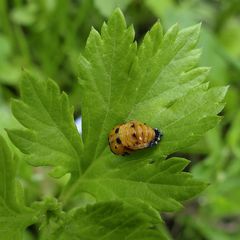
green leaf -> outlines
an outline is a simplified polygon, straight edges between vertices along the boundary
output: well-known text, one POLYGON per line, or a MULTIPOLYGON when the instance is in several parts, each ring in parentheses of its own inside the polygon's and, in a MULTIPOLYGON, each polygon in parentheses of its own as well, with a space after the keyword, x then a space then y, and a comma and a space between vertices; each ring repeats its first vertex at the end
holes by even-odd
MULTIPOLYGON (((187 160, 180 158, 172 158, 167 160, 159 162, 151 163, 147 161, 131 161, 113 162, 109 158, 107 163, 106 159, 99 160, 91 169, 92 170, 86 172, 82 178, 78 181, 78 185, 76 187, 78 192, 87 192, 93 195, 97 201, 120 200, 132 206, 136 206, 136 201, 141 201, 144 203, 161 212, 168 211, 177 211, 181 206, 180 202, 189 199, 198 193, 206 187, 206 184, 193 179, 189 173, 181 172, 188 164, 187 160)), ((143 209, 141 205, 139 209, 143 209)))
POLYGON ((12 104, 12 110, 14 115, 21 124, 28 129, 14 130, 8 130, 8 134, 13 143, 24 153, 28 162, 35 166, 52 166, 54 167, 51 174, 56 177, 60 177, 69 171, 78 177, 81 172, 81 160, 82 145, 81 138, 74 123, 73 114, 73 110, 69 105, 68 96, 64 93, 60 93, 59 89, 55 83, 51 80, 41 81, 32 78, 29 74, 25 74, 25 78, 21 82, 20 91, 21 89, 21 100, 14 100, 12 104))
MULTIPOLYGON (((101 153, 106 145, 107 134, 113 126, 112 124, 121 121, 118 115, 122 115, 125 111, 126 107, 120 106, 124 109, 119 108, 118 111, 114 111, 118 101, 121 100, 121 93, 126 86, 126 81, 128 81, 128 74, 136 53, 136 44, 133 43, 134 36, 133 27, 127 28, 123 17, 118 10, 110 20, 109 19, 108 25, 103 24, 102 31, 102 36, 93 28, 88 39, 84 56, 81 57, 80 62, 80 74, 82 90, 81 99, 81 105, 83 120, 83 134, 85 154, 85 165, 88 166, 95 157, 101 153)), ((128 99, 123 99, 126 103, 128 99)))
POLYGON ((154 149, 148 149, 130 157, 134 159, 152 157, 163 158, 167 155, 180 150, 197 142, 205 132, 214 127, 219 120, 217 115, 223 108, 223 100, 226 92, 225 88, 209 88, 205 82, 209 69, 202 67, 196 67, 201 52, 195 48, 198 40, 200 25, 180 30, 176 24, 163 35, 161 26, 158 21, 145 36, 141 45, 137 48, 132 27, 127 28, 124 18, 118 9, 112 16, 107 24, 103 24, 101 35, 93 28, 88 39, 85 51, 80 60, 80 83, 82 88, 81 101, 83 124, 84 158, 86 167, 96 159, 111 154, 112 158, 117 158, 110 153, 107 141, 107 136, 110 130, 117 124, 134 119, 144 122, 153 127, 157 127, 163 131, 164 135, 162 142, 154 149))
POLYGON ((137 239, 140 240, 161 240, 168 239, 158 230, 158 226, 153 225, 147 221, 147 219, 140 212, 133 209, 125 206, 119 202, 108 202, 92 205, 87 206, 86 209, 80 209, 76 210, 68 216, 61 226, 51 234, 52 235, 44 238, 45 239, 57 239, 61 240, 72 239, 81 239, 92 240, 96 239, 113 240, 120 240, 124 239, 133 240, 137 239))
POLYGON ((20 183, 16 179, 16 160, 11 152, 4 139, 0 135, 0 239, 9 240, 22 240, 23 232, 26 227, 30 225, 34 222, 33 211, 25 207, 23 201, 23 196, 21 187, 20 183))
MULTIPOLYGON (((224 105, 222 101, 227 90, 223 88, 214 88, 208 89, 208 85, 202 85, 197 87, 176 101, 172 102, 171 106, 166 106, 163 99, 159 98, 146 103, 142 103, 140 107, 134 109, 134 118, 140 118, 144 113, 144 107, 150 110, 153 114, 144 117, 144 122, 150 122, 152 126, 156 126, 158 124, 162 126, 164 137, 162 142, 152 155, 159 157, 163 157, 192 145, 199 140, 202 135, 210 129, 214 127, 219 122, 220 118, 217 114, 222 110, 224 105), (158 112, 154 114, 154 110, 158 107, 158 112)), ((167 96, 171 98, 171 93, 167 96)))
POLYGON ((163 35, 161 24, 157 22, 147 34, 138 48, 134 40, 134 32, 132 27, 127 28, 124 18, 119 10, 116 10, 107 24, 103 24, 100 35, 94 28, 89 35, 84 54, 80 57, 80 82, 82 90, 81 99, 82 118, 83 118, 84 165, 87 170, 63 198, 66 203, 74 193, 84 191, 92 194, 97 201, 120 200, 131 204, 133 199, 138 199, 161 212, 177 210, 181 205, 181 201, 191 198, 205 188, 205 184, 192 179, 191 174, 181 173, 186 164, 186 160, 176 158, 164 160, 168 155, 190 146, 198 141, 206 132, 217 124, 220 119, 217 115, 223 108, 226 91, 225 87, 210 88, 206 80, 208 68, 196 67, 201 52, 195 48, 198 40, 200 25, 180 30, 176 24, 163 35), (161 130, 164 135, 159 145, 153 148, 140 151, 127 157, 113 155, 108 147, 107 137, 110 130, 116 125, 133 119, 137 119, 161 130), (167 169, 174 168, 173 172, 167 169))
MULTIPOLYGON (((104 239, 113 239, 128 236, 128 230, 134 228, 130 223, 126 230, 125 225, 118 221, 127 207, 126 213, 133 211, 145 219, 143 224, 161 224, 159 213, 178 210, 181 206, 182 202, 196 195, 205 188, 206 184, 193 179, 191 174, 182 171, 189 162, 181 158, 172 158, 168 156, 197 142, 207 131, 215 126, 220 120, 218 114, 222 111, 226 87, 210 88, 206 80, 209 69, 202 67, 197 67, 200 51, 195 48, 198 40, 200 25, 180 30, 176 24, 164 34, 160 22, 156 23, 146 35, 139 47, 134 40, 134 31, 132 27, 127 27, 123 16, 120 10, 116 10, 110 18, 108 24, 104 23, 100 33, 92 29, 84 52, 80 58, 79 69, 81 93, 80 98, 83 126, 83 144, 74 124, 71 109, 65 94, 61 94, 55 84, 51 81, 37 81, 28 77, 23 80, 21 84, 22 100, 13 102, 13 112, 18 121, 27 129, 8 131, 9 136, 14 144, 25 154, 28 162, 36 166, 47 165, 54 167, 53 176, 61 176, 69 171, 72 176, 70 183, 61 194, 60 201, 66 207, 76 206, 76 199, 80 198, 79 205, 84 203, 90 199, 95 199, 104 223, 109 217, 111 227, 103 225, 100 218, 95 215, 94 206, 74 212, 63 224, 61 229, 53 239, 59 238, 66 239, 75 234, 76 238, 94 239, 102 233, 104 239), (127 157, 113 155, 108 146, 107 137, 110 130, 116 125, 134 119, 145 122, 150 126, 159 128, 164 134, 158 146, 139 151, 127 157), (120 201, 124 209, 118 209, 119 205, 98 205, 109 201, 120 201), (117 206, 118 218, 112 218, 112 212, 117 206), (121 236, 115 224, 115 219, 118 227, 124 228, 121 236), (80 197, 85 194, 92 195, 85 200, 80 197), (110 230, 116 228, 114 232, 110 230)), ((128 239, 150 239, 151 233, 145 234, 145 228, 141 227, 129 235, 128 239)), ((53 220, 54 229, 61 223, 53 220)))

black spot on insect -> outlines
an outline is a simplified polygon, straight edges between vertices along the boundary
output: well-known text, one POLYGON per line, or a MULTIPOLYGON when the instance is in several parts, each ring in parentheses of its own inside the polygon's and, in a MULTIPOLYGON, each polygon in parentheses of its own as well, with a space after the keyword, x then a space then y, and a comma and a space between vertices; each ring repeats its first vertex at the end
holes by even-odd
POLYGON ((117 149, 117 146, 115 146, 115 149, 117 149))
POLYGON ((135 126, 136 125, 132 124, 131 127, 134 128, 135 126))
POLYGON ((163 136, 162 132, 160 132, 156 127, 154 130, 155 134, 155 138, 154 141, 159 142, 160 141, 162 136, 163 136))
POLYGON ((156 145, 155 141, 154 140, 150 142, 148 146, 150 148, 156 145))
POLYGON ((121 144, 122 143, 120 139, 121 138, 117 138, 116 140, 118 144, 121 144))
POLYGON ((136 138, 136 134, 134 133, 131 135, 136 138))
POLYGON ((150 148, 155 146, 156 145, 160 142, 161 138, 163 135, 156 127, 155 129, 153 129, 155 133, 155 138, 149 143, 148 147, 150 147, 150 148))
POLYGON ((119 128, 116 128, 115 133, 118 133, 119 132, 119 128))

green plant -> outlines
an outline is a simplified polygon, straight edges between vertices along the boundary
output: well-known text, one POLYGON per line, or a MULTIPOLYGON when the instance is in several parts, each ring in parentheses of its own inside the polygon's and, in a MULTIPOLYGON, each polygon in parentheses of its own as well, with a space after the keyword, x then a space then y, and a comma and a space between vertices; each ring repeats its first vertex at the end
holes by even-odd
POLYGON ((7 130, 9 138, 22 153, 19 157, 34 166, 52 166, 51 177, 58 178, 70 173, 70 179, 61 190, 61 194, 55 198, 46 198, 27 207, 24 205, 22 190, 16 178, 16 156, 1 137, 0 165, 0 222, 4 223, 0 230, 0 239, 20 239, 24 229, 33 224, 39 226, 38 239, 167 239, 160 214, 164 212, 176 211, 182 207, 181 202, 191 198, 203 190, 207 186, 203 182, 193 179, 191 174, 183 171, 190 161, 179 157, 170 157, 169 155, 196 143, 204 133, 215 126, 221 118, 217 115, 223 108, 226 88, 220 87, 209 88, 207 80, 208 68, 196 66, 201 52, 195 48, 199 35, 200 25, 180 30, 176 24, 164 34, 158 21, 145 36, 139 48, 134 40, 133 26, 127 27, 120 10, 116 10, 107 22, 102 25, 101 34, 92 29, 83 54, 80 58, 79 69, 81 92, 80 98, 83 122, 83 135, 79 135, 74 123, 73 110, 69 103, 67 95, 60 92, 58 86, 51 80, 40 81, 27 74, 20 84, 21 100, 14 100, 12 106, 13 115, 24 127, 16 130, 7 130), (139 151, 127 157, 113 155, 109 149, 107 141, 108 132, 117 124, 131 119, 136 119, 163 130, 164 136, 158 147, 139 151))
POLYGON ((239 50, 240 32, 239 6, 238 1, 191 1, 187 0, 179 1, 168 1, 144 0, 146 6, 151 10, 153 14, 161 19, 164 27, 171 25, 175 21, 179 22, 182 26, 188 26, 200 21, 203 23, 199 44, 203 49, 203 53, 201 57, 200 64, 212 67, 208 80, 212 86, 229 84, 230 86, 224 111, 224 119, 218 127, 207 134, 203 140, 192 147, 184 150, 193 161, 190 170, 196 178, 200 177, 205 181, 211 182, 211 186, 203 194, 187 205, 185 210, 180 213, 173 216, 170 221, 171 225, 170 230, 176 240, 200 239, 217 240, 223 239, 225 240, 240 239, 239 208, 239 192, 238 188, 239 176, 239 161, 238 150, 240 145, 238 140, 239 132, 239 75, 240 71, 239 64, 239 50))

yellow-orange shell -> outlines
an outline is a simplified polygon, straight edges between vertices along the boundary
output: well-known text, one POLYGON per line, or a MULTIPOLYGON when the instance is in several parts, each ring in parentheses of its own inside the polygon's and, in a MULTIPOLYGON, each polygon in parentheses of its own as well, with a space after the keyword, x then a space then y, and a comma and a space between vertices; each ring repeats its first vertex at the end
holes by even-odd
POLYGON ((108 137, 109 145, 112 152, 119 155, 125 155, 139 149, 143 149, 149 147, 149 144, 156 138, 154 129, 150 127, 139 121, 133 120, 135 121, 131 121, 124 124, 118 125, 111 130, 108 137))

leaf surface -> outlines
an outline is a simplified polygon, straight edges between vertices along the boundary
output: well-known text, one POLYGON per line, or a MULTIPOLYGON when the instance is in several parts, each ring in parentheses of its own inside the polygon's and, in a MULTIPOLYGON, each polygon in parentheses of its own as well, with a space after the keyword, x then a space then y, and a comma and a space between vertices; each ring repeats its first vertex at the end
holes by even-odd
POLYGON ((81 57, 79 70, 80 82, 82 88, 81 101, 83 120, 83 133, 85 166, 88 167, 94 161, 109 152, 107 137, 111 129, 116 125, 135 119, 146 123, 150 126, 159 128, 164 134, 162 142, 154 149, 143 151, 133 157, 134 159, 152 156, 160 159, 191 145, 198 141, 204 133, 216 125, 219 120, 217 115, 223 108, 223 100, 226 92, 226 88, 210 88, 206 82, 206 77, 209 70, 203 67, 196 67, 200 56, 200 51, 195 48, 198 40, 200 25, 198 25, 181 30, 175 25, 163 34, 161 25, 158 21, 146 35, 138 48, 134 40, 134 32, 132 27, 127 27, 121 12, 117 10, 112 16, 107 24, 103 25, 100 33, 93 29, 88 39, 85 51, 81 57))
POLYGON ((25 78, 22 80, 20 88, 21 92, 21 100, 14 100, 12 104, 12 110, 14 115, 17 119, 26 129, 14 130, 8 130, 8 134, 13 143, 24 153, 27 161, 34 166, 50 166, 54 167, 51 174, 56 177, 60 177, 66 173, 70 172, 79 176, 82 170, 81 167, 81 159, 82 145, 81 138, 74 123, 73 115, 73 111, 69 104, 68 96, 64 93, 60 93, 59 89, 55 83, 51 80, 41 81, 35 79, 28 74, 25 74, 25 78))
POLYGON ((84 53, 80 56, 79 70, 81 93, 80 98, 83 126, 82 132, 83 144, 74 124, 71 109, 65 94, 61 94, 55 84, 51 81, 37 81, 28 77, 23 80, 21 86, 22 100, 13 102, 13 112, 18 121, 27 129, 7 131, 11 140, 26 156, 28 162, 36 166, 44 165, 53 166, 53 175, 57 177, 69 172, 73 175, 71 180, 61 195, 60 199, 64 206, 83 193, 89 194, 96 200, 96 205, 75 211, 65 223, 56 238, 68 239, 72 232, 75 239, 95 239, 100 236, 104 239, 124 239, 150 239, 152 233, 155 240, 155 231, 151 228, 141 228, 129 233, 130 229, 135 229, 128 215, 130 211, 134 218, 140 214, 148 224, 161 224, 159 213, 178 210, 181 206, 182 202, 193 197, 205 188, 206 184, 192 178, 191 174, 183 172, 188 163, 186 159, 168 156, 197 142, 207 131, 215 126, 220 120, 219 113, 223 110, 226 88, 222 87, 211 88, 206 80, 209 69, 202 67, 197 67, 200 51, 195 48, 198 40, 200 25, 180 30, 176 24, 164 34, 161 25, 158 21, 145 36, 141 44, 136 45, 133 27, 127 27, 125 20, 120 10, 116 10, 110 18, 108 23, 104 23, 100 33, 92 28, 84 53), (154 128, 158 128, 163 132, 163 136, 159 144, 153 148, 145 149, 124 157, 113 155, 108 146, 108 134, 113 127, 130 120, 139 120, 154 128), (121 220, 122 216, 131 222, 125 225, 121 220), (117 205, 106 204, 110 201, 122 203, 117 205), (113 216, 115 212, 117 217, 113 216))
POLYGON ((95 166, 79 180, 77 188, 80 192, 86 191, 96 198, 99 202, 111 200, 120 200, 130 205, 135 206, 137 201, 141 201, 144 203, 161 212, 168 211, 175 211, 182 207, 180 202, 191 198, 205 188, 206 185, 199 181, 193 179, 190 174, 182 171, 188 163, 187 160, 180 158, 173 158, 159 162, 151 163, 145 161, 132 161, 119 163, 119 162, 112 163, 110 159, 106 165, 104 159, 93 165, 95 166))
POLYGON ((193 179, 190 174, 182 172, 187 163, 184 159, 179 158, 165 159, 170 155, 197 142, 207 131, 215 126, 220 120, 219 114, 224 107, 223 103, 227 88, 222 87, 210 88, 206 79, 209 69, 202 67, 197 67, 200 51, 196 49, 200 28, 200 24, 180 30, 178 25, 174 25, 164 34, 160 23, 158 21, 145 36, 138 48, 134 38, 134 32, 132 27, 127 27, 124 18, 119 10, 116 10, 110 18, 107 24, 103 24, 100 34, 93 28, 88 39, 85 50, 80 59, 80 82, 82 90, 81 101, 83 122, 84 166, 86 170, 81 178, 73 185, 65 199, 69 198, 73 193, 85 191, 93 195, 97 201, 118 200, 131 204, 134 198, 162 212, 178 210, 182 202, 192 197, 204 189, 206 185, 193 179), (163 137, 159 144, 154 148, 142 150, 125 157, 113 155, 108 146, 107 137, 110 130, 116 125, 134 119, 139 120, 159 129, 163 132, 163 137))
POLYGON ((22 240, 23 236, 23 232, 25 228, 34 222, 33 217, 33 211, 25 207, 23 201, 23 196, 21 187, 20 183, 16 179, 16 160, 11 152, 4 139, 0 135, 0 240, 22 240))
POLYGON ((167 238, 159 231, 158 227, 150 224, 140 212, 136 211, 132 208, 126 207, 122 203, 118 202, 108 202, 96 204, 92 206, 87 206, 86 209, 79 209, 75 211, 70 217, 65 220, 61 227, 56 230, 48 239, 56 239, 63 240, 70 239, 75 240, 79 239, 92 240, 98 239, 99 240, 124 240, 136 240, 134 239, 143 240, 166 240, 167 238))

